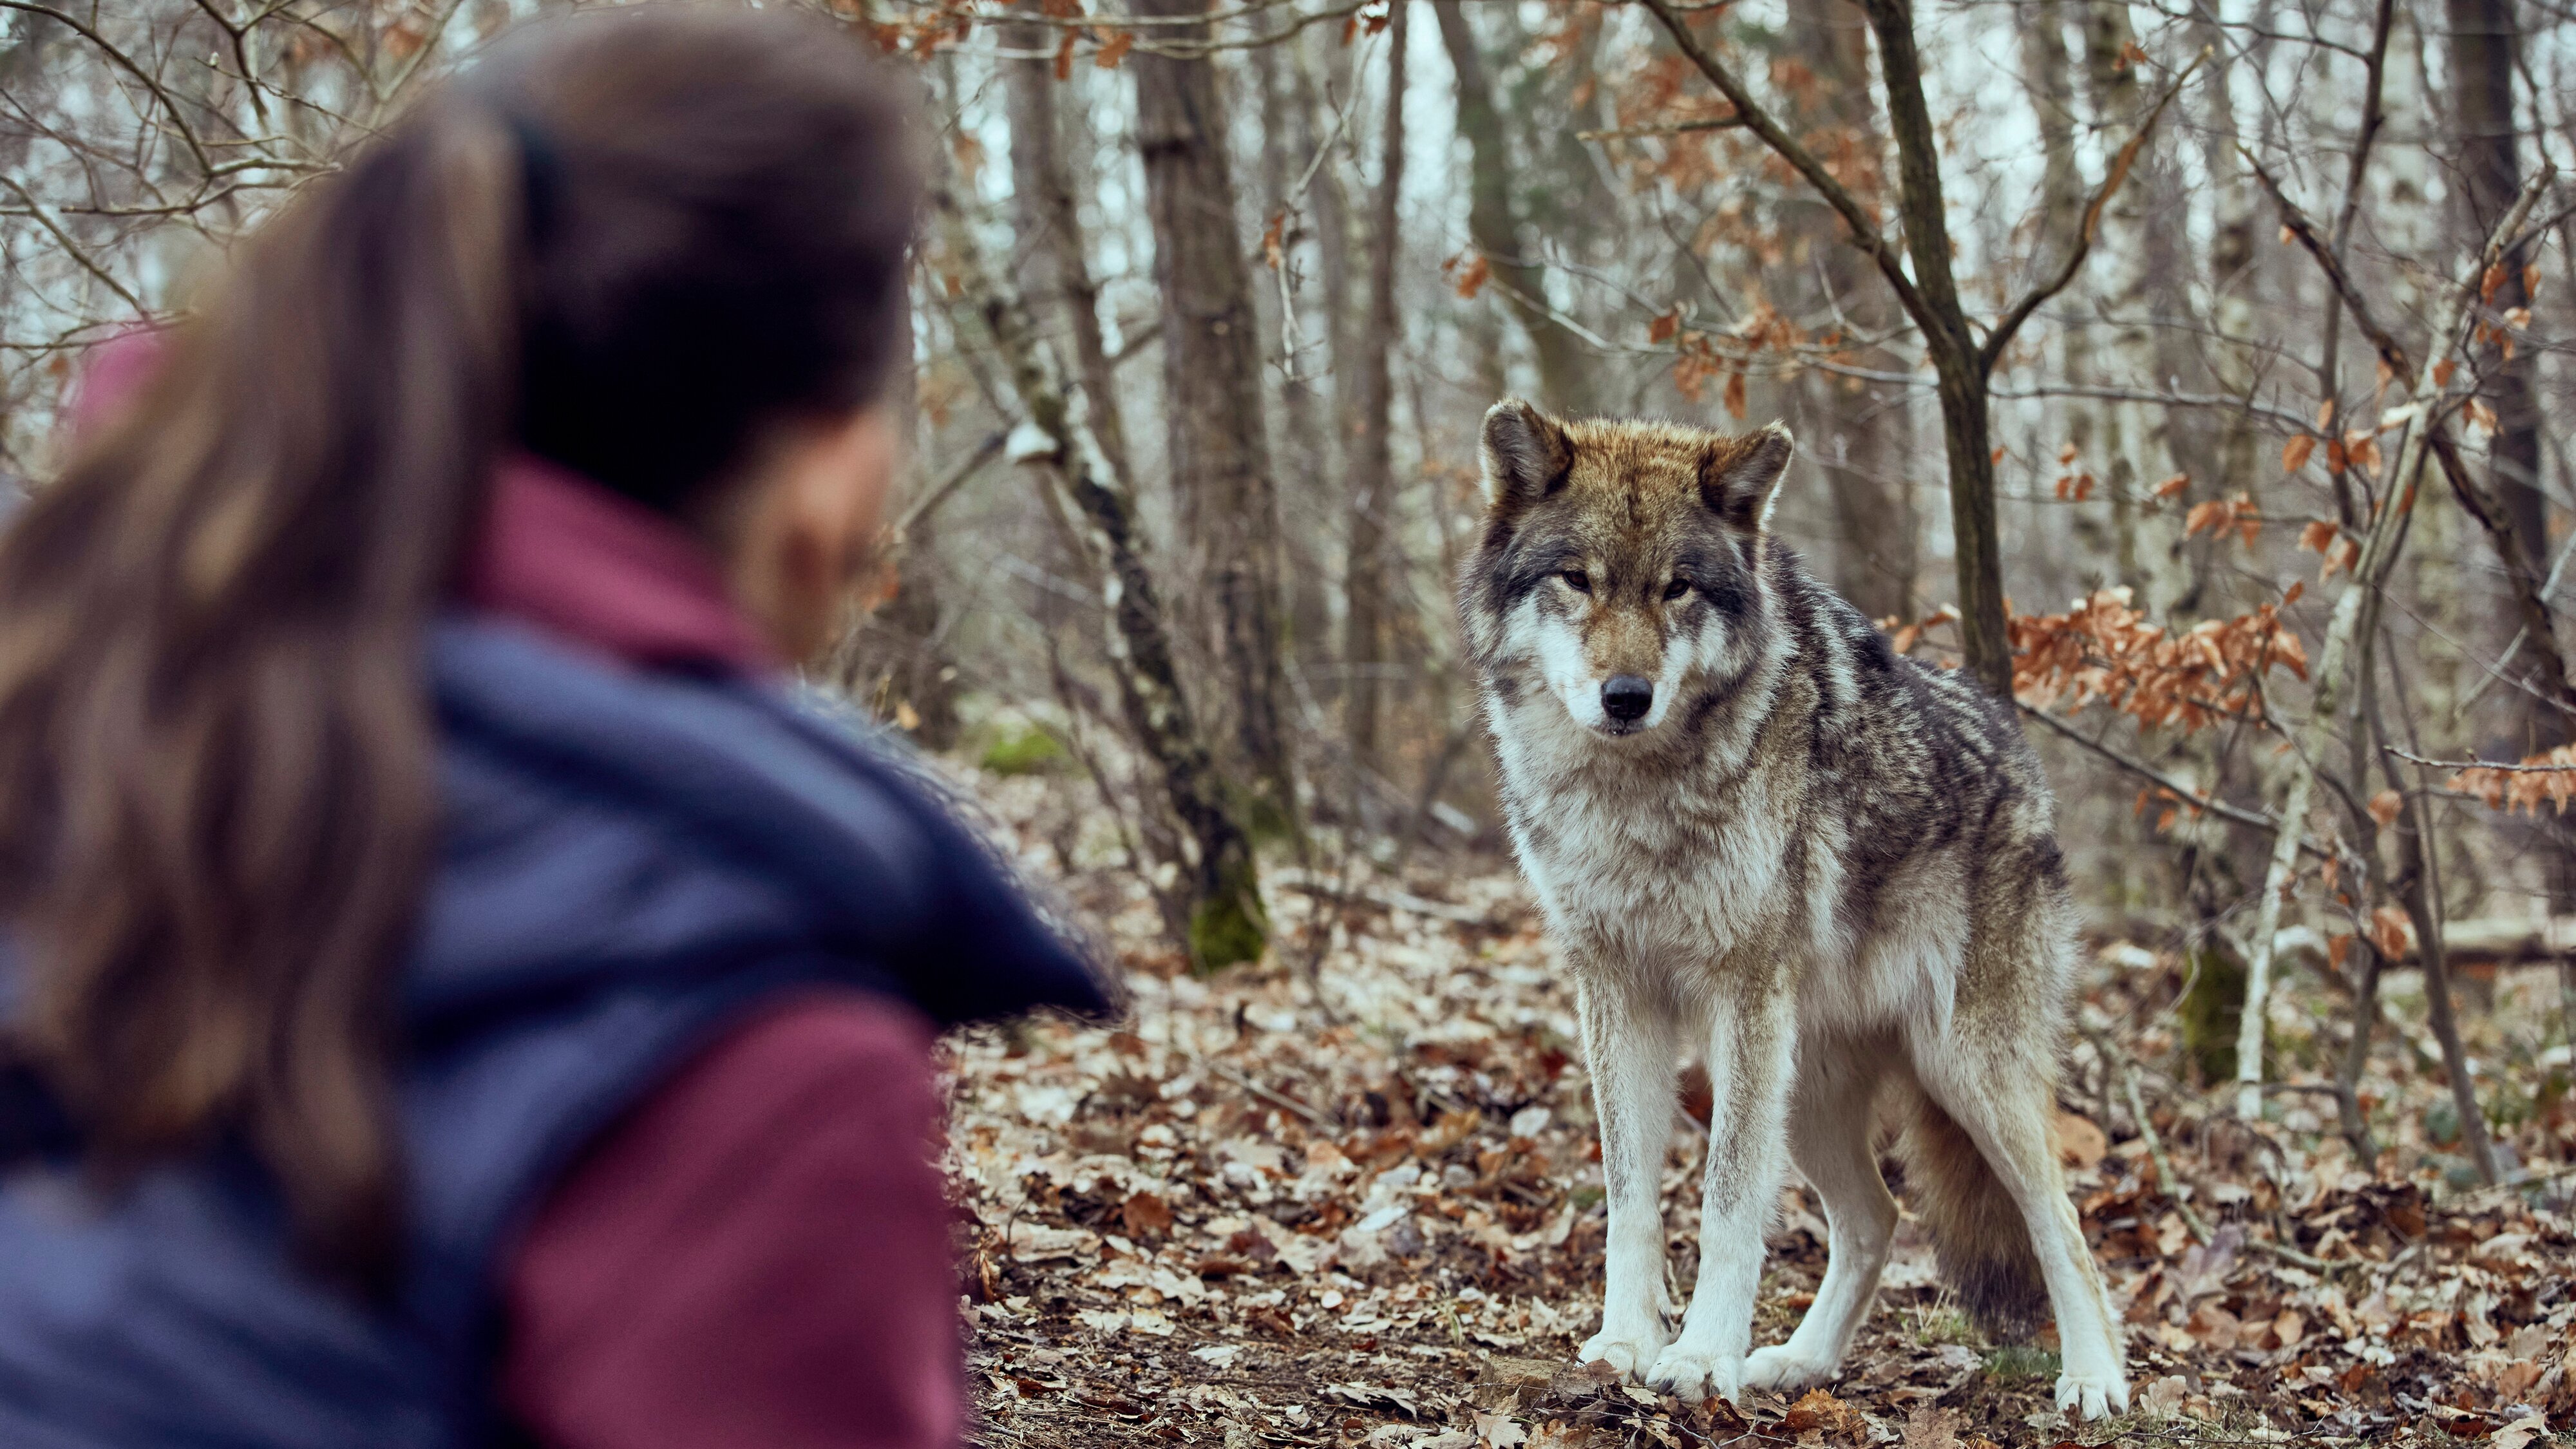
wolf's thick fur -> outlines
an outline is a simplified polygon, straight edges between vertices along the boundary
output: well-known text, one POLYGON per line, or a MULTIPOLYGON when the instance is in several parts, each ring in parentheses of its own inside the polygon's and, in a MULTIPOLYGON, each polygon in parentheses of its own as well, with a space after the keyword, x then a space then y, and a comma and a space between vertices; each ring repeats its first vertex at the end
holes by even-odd
POLYGON ((2113 1321, 2053 1155, 2054 1086, 2074 951, 2074 922, 2041 768, 2006 711, 1964 677, 1909 661, 1766 532, 1771 501, 1793 449, 1785 428, 1732 437, 1670 424, 1556 420, 1511 400, 1489 413, 1483 435, 1489 514, 1459 590, 1518 855, 1575 974, 1600 1126, 1609 1218, 1604 1323, 1581 1353, 1691 1397, 1831 1378, 1871 1301, 1897 1218, 1870 1133, 1882 1094, 1908 1098, 1907 1193, 1968 1307, 1993 1328, 2027 1330, 2052 1305, 2064 1351, 2059 1404, 2099 1417, 2128 1399, 2113 1321), (1697 1285, 1678 1336, 1667 1339, 1658 1179, 1672 1117, 1678 1056, 1704 1042, 1714 1094, 1697 1285), (1754 1291, 1785 1156, 1821 1196, 1831 1256, 1814 1304, 1787 1344, 1748 1353, 1754 1291))

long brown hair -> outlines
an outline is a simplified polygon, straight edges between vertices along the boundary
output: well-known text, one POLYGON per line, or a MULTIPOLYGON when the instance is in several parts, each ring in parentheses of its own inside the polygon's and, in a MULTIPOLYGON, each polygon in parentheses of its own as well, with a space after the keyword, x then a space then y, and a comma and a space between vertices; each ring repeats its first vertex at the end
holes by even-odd
POLYGON ((233 1138, 270 1169, 307 1249, 324 1267, 382 1286, 398 1257, 400 1177, 391 1111, 393 986, 435 858, 440 820, 423 633, 453 591, 496 455, 526 446, 656 507, 682 512, 746 461, 760 431, 787 414, 851 409, 871 399, 899 359, 904 257, 918 191, 904 95, 848 38, 811 19, 649 6, 549 22, 505 41, 253 236, 204 314, 173 329, 150 382, 0 537, 0 907, 18 947, 21 999, 0 1054, 34 1073, 76 1125, 85 1160, 113 1175, 233 1138))

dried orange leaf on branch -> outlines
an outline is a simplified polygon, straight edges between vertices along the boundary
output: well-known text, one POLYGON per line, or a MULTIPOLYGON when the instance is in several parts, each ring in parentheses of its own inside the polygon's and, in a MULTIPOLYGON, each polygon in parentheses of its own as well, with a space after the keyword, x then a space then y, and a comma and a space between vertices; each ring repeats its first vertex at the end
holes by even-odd
POLYGON ((2383 905, 2373 911, 2369 920, 2369 932, 2372 943, 2385 959, 2393 962, 2405 958, 2412 938, 2412 929, 2405 912, 2396 906, 2383 905))
POLYGON ((1456 293, 1462 299, 1471 300, 1476 297, 1490 277, 1490 263, 1488 258, 1480 252, 1475 254, 1461 253, 1443 264, 1443 273, 1449 276, 1456 293))
POLYGON ((2279 667, 2305 679, 2308 659, 2296 633, 2278 618, 2294 594, 2233 619, 2205 621, 2175 636, 2133 607, 2127 589, 2105 589, 2076 601, 2064 615, 2011 615, 2008 627, 2013 647, 2015 693, 2025 703, 2043 709, 2063 700, 2075 708, 2099 700, 2149 726, 2172 725, 2191 731, 2222 718, 2262 717, 2259 676, 2279 667))
POLYGON ((2566 745, 2519 760, 2514 767, 2474 766, 2457 771, 2444 785, 2448 792, 2477 797, 2492 808, 2538 814, 2545 801, 2552 809, 2564 814, 2571 799, 2576 799, 2576 745, 2566 745))

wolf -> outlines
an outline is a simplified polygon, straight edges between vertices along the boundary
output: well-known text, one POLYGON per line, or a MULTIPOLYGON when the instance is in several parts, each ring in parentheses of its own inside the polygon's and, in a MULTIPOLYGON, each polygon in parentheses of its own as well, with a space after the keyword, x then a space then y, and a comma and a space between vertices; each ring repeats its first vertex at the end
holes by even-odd
POLYGON ((1690 1399, 1831 1380, 1870 1306, 1899 1215, 1879 1166, 1874 1126, 1882 1099, 1904 1121, 1904 1186, 1966 1308, 1989 1332, 2024 1335, 2052 1308, 2063 1350, 2057 1404, 2092 1419, 2126 1407, 2128 1391, 2113 1318, 2054 1156, 2054 1088, 2075 958, 2075 917, 2041 768, 2009 710, 1967 678, 1898 656, 1868 619, 1814 578, 1768 526, 1794 440, 1780 424, 1738 436, 1661 422, 1561 420, 1506 398, 1481 427, 1486 514, 1457 591, 1516 853, 1574 979, 1597 1112, 1608 1215, 1603 1325, 1579 1353, 1690 1399), (1669 1336, 1659 1186, 1684 1045, 1704 1049, 1712 1092, 1696 1286, 1677 1336, 1669 1336), (1788 1161, 1819 1194, 1828 1226, 1829 1263, 1812 1306, 1785 1344, 1749 1350, 1764 1233, 1788 1161))

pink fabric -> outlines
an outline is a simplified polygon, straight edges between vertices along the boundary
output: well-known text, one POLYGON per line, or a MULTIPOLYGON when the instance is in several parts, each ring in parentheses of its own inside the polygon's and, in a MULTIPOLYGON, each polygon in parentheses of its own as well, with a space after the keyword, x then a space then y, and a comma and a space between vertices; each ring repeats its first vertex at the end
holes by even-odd
POLYGON ((462 593, 470 606, 515 618, 638 667, 717 666, 745 672, 770 672, 780 667, 773 651, 731 600, 725 581, 704 546, 681 523, 538 457, 513 453, 496 469, 483 530, 469 560, 462 593))
POLYGON ((117 411, 133 399, 148 381, 169 346, 162 328, 139 324, 94 345, 82 353, 79 370, 67 398, 62 425, 75 446, 92 441, 113 421, 117 411))
POLYGON ((503 1403, 519 1424, 550 1449, 956 1449, 964 1420, 963 1366, 947 1208, 935 1162, 940 1118, 927 1023, 907 1007, 860 992, 800 996, 735 1029, 662 1086, 551 1193, 502 1285, 509 1332, 497 1382, 503 1403))

